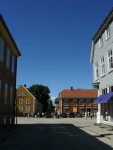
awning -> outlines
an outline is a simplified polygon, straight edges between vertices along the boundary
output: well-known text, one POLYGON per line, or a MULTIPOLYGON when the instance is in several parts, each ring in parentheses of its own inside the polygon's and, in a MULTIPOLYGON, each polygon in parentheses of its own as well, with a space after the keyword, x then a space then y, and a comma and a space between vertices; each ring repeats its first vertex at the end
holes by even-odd
POLYGON ((112 96, 113 98, 113 92, 112 92, 105 94, 101 95, 95 100, 94 104, 103 103, 107 103, 111 98, 112 96))
POLYGON ((95 100, 94 104, 96 104, 100 103, 100 102, 103 97, 103 95, 101 95, 95 100))
POLYGON ((109 92, 111 93, 104 94, 101 100, 100 99, 100 103, 107 103, 111 98, 112 96, 113 98, 113 92, 109 92))

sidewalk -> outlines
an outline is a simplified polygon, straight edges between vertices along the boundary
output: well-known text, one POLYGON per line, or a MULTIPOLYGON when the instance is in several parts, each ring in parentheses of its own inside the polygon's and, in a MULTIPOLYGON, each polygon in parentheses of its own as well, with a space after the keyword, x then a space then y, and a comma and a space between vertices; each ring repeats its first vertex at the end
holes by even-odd
POLYGON ((8 137, 12 135, 21 129, 22 128, 18 125, 11 125, 13 126, 8 126, 0 128, 0 140, 4 140, 8 137))

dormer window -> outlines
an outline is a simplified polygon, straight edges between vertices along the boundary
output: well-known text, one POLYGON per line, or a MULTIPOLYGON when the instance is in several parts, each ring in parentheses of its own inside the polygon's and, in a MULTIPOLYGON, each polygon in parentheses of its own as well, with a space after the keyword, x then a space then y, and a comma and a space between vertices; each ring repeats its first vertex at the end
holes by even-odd
POLYGON ((110 37, 110 28, 108 27, 105 32, 106 38, 107 41, 110 37))
POLYGON ((99 40, 99 47, 100 49, 103 45, 103 40, 102 36, 99 40))

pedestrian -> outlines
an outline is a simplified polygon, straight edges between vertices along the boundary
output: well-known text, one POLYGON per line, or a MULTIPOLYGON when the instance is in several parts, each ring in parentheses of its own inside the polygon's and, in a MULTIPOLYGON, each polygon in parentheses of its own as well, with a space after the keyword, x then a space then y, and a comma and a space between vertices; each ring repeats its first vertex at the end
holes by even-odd
POLYGON ((85 119, 87 119, 87 112, 85 112, 85 119))
POLYGON ((93 113, 90 114, 91 120, 93 116, 93 113))

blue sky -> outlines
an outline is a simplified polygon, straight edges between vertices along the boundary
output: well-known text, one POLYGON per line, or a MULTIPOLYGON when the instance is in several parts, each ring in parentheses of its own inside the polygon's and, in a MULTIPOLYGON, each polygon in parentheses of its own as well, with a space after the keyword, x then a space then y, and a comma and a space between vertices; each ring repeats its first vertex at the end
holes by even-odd
POLYGON ((17 81, 17 85, 25 84, 29 87, 34 84, 41 84, 49 87, 51 96, 56 98, 59 92, 72 86, 76 89, 77 88, 87 89, 92 88, 93 76, 92 68, 92 64, 90 64, 90 60, 91 44, 92 38, 96 32, 100 25, 107 15, 111 9, 113 5, 113 0, 0 0, 0 11, 20 51, 22 56, 18 58, 17 81))

